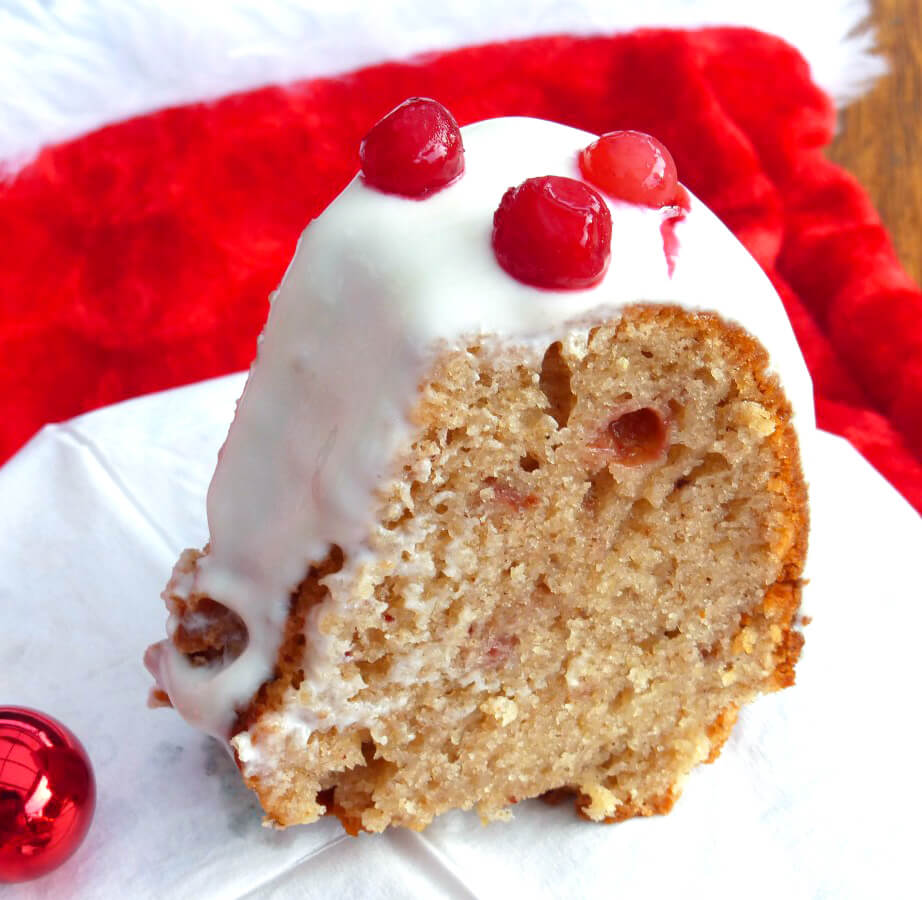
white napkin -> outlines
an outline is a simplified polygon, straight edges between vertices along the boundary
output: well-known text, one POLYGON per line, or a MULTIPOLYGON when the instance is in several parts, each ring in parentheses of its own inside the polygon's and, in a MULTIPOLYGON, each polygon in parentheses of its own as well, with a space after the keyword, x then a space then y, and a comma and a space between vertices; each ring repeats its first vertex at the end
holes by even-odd
POLYGON ((419 835, 405 830, 345 839, 336 820, 279 832, 262 828, 260 811, 222 747, 184 724, 174 711, 145 708, 150 679, 140 660, 147 644, 164 636, 165 611, 158 597, 179 550, 205 542, 204 493, 244 378, 236 375, 123 403, 44 430, 0 471, 0 703, 33 706, 59 718, 82 739, 95 765, 99 804, 89 837, 72 860, 36 883, 0 888, 3 897, 173 898, 314 897, 588 898, 688 896, 764 898, 917 896, 919 779, 915 716, 918 708, 917 630, 922 519, 844 440, 822 433, 804 449, 811 486, 812 534, 805 607, 813 616, 795 686, 745 709, 717 764, 695 770, 672 814, 608 827, 578 821, 568 804, 553 809, 533 800, 516 806, 514 822, 483 827, 474 813, 450 813, 419 835))

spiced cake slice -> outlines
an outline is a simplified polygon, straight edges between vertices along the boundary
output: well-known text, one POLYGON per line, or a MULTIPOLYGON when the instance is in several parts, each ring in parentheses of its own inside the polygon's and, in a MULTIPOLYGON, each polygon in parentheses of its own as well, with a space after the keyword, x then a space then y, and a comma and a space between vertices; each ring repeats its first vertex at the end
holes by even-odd
POLYGON ((533 119, 492 120, 462 129, 433 101, 414 99, 378 124, 362 145, 362 173, 306 231, 278 293, 208 494, 209 546, 182 555, 165 592, 169 637, 147 653, 159 699, 231 746, 245 782, 258 794, 269 822, 283 827, 335 813, 350 833, 399 825, 420 829, 445 810, 475 808, 485 820, 503 819, 521 799, 568 790, 586 819, 609 821, 669 811, 690 768, 716 757, 743 704, 792 683, 802 639, 795 625, 807 537, 807 501, 794 422, 804 434, 812 418, 810 382, 779 299, 755 264, 708 210, 678 185, 669 152, 648 136, 622 132, 601 137, 533 119))

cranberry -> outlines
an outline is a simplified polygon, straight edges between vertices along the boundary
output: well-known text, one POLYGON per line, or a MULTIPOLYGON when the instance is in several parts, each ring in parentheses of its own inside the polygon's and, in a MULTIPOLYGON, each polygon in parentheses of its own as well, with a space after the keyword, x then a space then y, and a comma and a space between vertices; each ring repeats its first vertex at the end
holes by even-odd
POLYGON ((445 107, 432 99, 412 97, 393 110, 372 128, 360 146, 361 169, 365 182, 381 191, 411 197, 421 197, 439 190, 460 176, 464 169, 464 152, 460 130, 455 120, 445 107))
POLYGON ((516 635, 503 634, 492 636, 482 658, 481 665, 487 668, 497 668, 507 663, 515 651, 519 643, 519 639, 516 635))
POLYGON ((627 130, 607 133, 579 153, 580 170, 586 179, 613 197, 635 204, 658 208, 671 204, 674 200, 678 183, 675 163, 666 147, 653 137, 641 132, 627 130))
POLYGON ((483 481, 487 486, 493 488, 495 500, 518 511, 536 506, 539 502, 539 498, 533 493, 524 493, 509 483, 490 476, 483 481))
POLYGON ((690 211, 690 197, 688 191, 678 183, 673 196, 663 211, 671 214, 674 217, 680 218, 690 211))
POLYGON ((497 260, 508 273, 519 280, 539 287, 557 289, 587 289, 602 279, 610 258, 612 225, 610 213, 604 200, 594 189, 577 180, 559 176, 545 176, 530 179, 506 191, 494 215, 492 242, 497 260))
POLYGON ((656 410, 649 407, 644 407, 620 415, 610 421, 603 434, 589 446, 613 453, 616 463, 627 466, 642 465, 654 461, 660 457, 665 449, 667 434, 667 427, 662 417, 656 410))

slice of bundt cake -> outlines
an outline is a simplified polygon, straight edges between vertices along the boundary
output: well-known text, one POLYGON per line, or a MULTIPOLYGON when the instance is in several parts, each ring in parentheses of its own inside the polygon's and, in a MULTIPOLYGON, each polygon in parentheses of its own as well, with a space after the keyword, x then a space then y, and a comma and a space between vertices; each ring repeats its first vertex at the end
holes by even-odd
POLYGON ((376 125, 362 146, 362 172, 304 235, 273 306, 208 495, 209 546, 182 554, 166 591, 169 638, 147 652, 160 700, 229 744, 272 824, 291 825, 334 812, 350 833, 396 825, 422 828, 444 810, 476 807, 483 819, 502 819, 515 802, 556 790, 572 791, 585 818, 608 821, 669 811, 690 768, 716 757, 742 706, 759 694, 790 685, 802 640, 795 626, 807 532, 806 496, 792 414, 808 429, 812 416, 810 383, 782 307, 761 271, 711 213, 678 185, 671 157, 654 139, 631 132, 594 136, 537 120, 505 118, 460 129, 434 102, 413 99, 376 125))

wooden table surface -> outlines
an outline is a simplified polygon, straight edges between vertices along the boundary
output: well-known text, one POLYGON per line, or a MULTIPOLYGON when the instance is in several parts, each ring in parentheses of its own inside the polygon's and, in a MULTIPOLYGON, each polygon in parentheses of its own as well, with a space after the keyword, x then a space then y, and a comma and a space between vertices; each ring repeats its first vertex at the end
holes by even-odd
POLYGON ((879 48, 887 58, 890 71, 866 96, 849 106, 841 115, 839 135, 828 151, 829 158, 848 169, 863 183, 891 234, 898 254, 904 266, 918 284, 922 284, 922 0, 872 0, 872 23, 876 30, 879 48))

